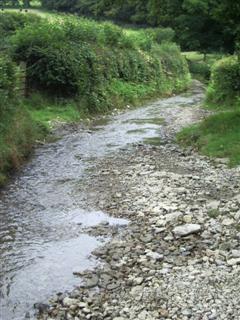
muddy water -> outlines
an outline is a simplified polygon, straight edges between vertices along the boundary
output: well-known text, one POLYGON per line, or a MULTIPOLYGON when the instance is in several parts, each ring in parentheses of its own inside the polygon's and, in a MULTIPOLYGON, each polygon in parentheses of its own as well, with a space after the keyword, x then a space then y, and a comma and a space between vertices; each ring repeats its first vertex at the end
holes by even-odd
POLYGON ((83 233, 83 228, 87 226, 93 226, 107 220, 110 224, 128 224, 125 220, 111 218, 96 208, 86 206, 88 196, 81 189, 81 185, 89 178, 88 174, 89 170, 93 170, 98 160, 121 149, 126 149, 132 144, 150 142, 160 138, 161 143, 170 138, 172 132, 187 123, 194 122, 194 109, 202 100, 203 96, 202 89, 198 88, 190 94, 162 100, 135 110, 131 110, 119 115, 111 117, 103 122, 96 122, 90 129, 84 130, 79 128, 67 130, 58 141, 39 148, 30 162, 21 172, 0 194, 0 275, 1 279, 0 288, 0 294, 1 303, 0 320, 23 320, 27 312, 32 313, 33 303, 46 301, 55 293, 70 289, 80 283, 80 279, 73 276, 73 272, 95 267, 97 262, 91 256, 92 250, 109 239, 95 238, 83 233))

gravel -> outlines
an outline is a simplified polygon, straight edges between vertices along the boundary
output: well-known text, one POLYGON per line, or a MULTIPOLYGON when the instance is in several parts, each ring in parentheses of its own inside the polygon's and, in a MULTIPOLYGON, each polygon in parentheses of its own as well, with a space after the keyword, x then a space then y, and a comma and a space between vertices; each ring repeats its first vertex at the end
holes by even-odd
MULTIPOLYGON (((87 319, 96 320, 106 319, 117 320, 150 320, 154 319, 183 320, 240 320, 240 191, 240 168, 229 169, 224 161, 214 161, 197 154, 192 150, 183 150, 171 140, 158 147, 143 145, 132 146, 102 159, 92 173, 92 182, 84 186, 89 195, 89 203, 113 216, 128 219, 129 224, 113 233, 109 225, 100 225, 98 235, 110 233, 113 239, 93 253, 102 263, 97 269, 81 274, 84 284, 63 296, 59 295, 53 298, 45 312, 38 315, 38 319, 79 320, 87 319)), ((87 232, 93 232, 90 227, 87 232)))

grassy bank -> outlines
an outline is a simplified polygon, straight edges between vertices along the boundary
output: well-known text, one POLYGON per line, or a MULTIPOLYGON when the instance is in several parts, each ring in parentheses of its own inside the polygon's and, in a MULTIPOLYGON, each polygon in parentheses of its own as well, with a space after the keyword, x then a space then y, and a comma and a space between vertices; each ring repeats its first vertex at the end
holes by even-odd
POLYGON ((219 60, 222 59, 223 55, 221 54, 213 53, 209 53, 205 55, 196 51, 191 51, 193 52, 183 52, 184 57, 187 59, 188 64, 190 72, 193 78, 198 80, 204 83, 208 84, 210 79, 212 66, 219 60))
POLYGON ((0 119, 0 137, 1 145, 0 166, 1 184, 12 169, 18 168, 20 164, 31 151, 35 141, 42 139, 51 126, 52 121, 71 122, 76 121, 99 114, 107 113, 116 108, 123 108, 129 105, 135 106, 153 98, 170 95, 185 90, 189 83, 190 77, 186 61, 176 44, 171 42, 171 35, 168 30, 161 29, 131 30, 121 28, 111 23, 100 23, 70 15, 49 14, 41 11, 31 11, 31 13, 8 12, 0 13, 0 49, 14 72, 8 75, 0 73, 0 92, 3 96, 8 92, 12 92, 13 96, 6 96, 5 103, 1 105, 3 115, 0 119), (26 68, 26 79, 25 84, 28 95, 25 99, 18 96, 17 64, 25 62, 26 68))
POLYGON ((33 147, 36 143, 36 140, 40 139, 41 140, 47 133, 44 127, 37 122, 32 119, 29 113, 23 105, 16 106, 16 101, 13 106, 11 111, 1 116, 0 131, 0 186, 6 182, 9 172, 14 169, 18 169, 20 165, 24 162, 31 152, 33 147))
POLYGON ((179 141, 185 146, 192 146, 202 154, 209 156, 213 158, 228 158, 230 166, 240 165, 240 104, 237 111, 230 111, 224 112, 211 116, 205 120, 201 123, 188 128, 185 128, 178 136, 179 141))
POLYGON ((228 158, 230 166, 240 165, 240 84, 239 80, 240 74, 240 64, 238 59, 234 56, 225 58, 215 63, 212 70, 211 80, 208 89, 206 103, 206 107, 215 112, 216 113, 209 117, 199 124, 183 129, 178 135, 178 141, 185 146, 192 146, 202 154, 206 155, 213 158, 228 158))

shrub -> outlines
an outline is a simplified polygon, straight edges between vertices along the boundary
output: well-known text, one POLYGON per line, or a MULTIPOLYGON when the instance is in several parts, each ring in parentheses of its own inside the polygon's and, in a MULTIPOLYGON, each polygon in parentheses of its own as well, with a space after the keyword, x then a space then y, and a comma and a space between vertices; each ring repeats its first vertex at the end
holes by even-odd
POLYGON ((13 99, 15 95, 15 89, 17 77, 16 74, 16 67, 14 63, 8 58, 4 56, 0 56, 0 116, 2 115, 4 111, 8 108, 8 100, 13 99))
POLYGON ((173 29, 169 28, 149 28, 148 30, 147 28, 145 32, 150 35, 150 36, 156 43, 161 44, 164 42, 172 42, 175 36, 175 32, 173 29))
POLYGON ((189 69, 191 74, 198 79, 202 81, 207 81, 210 79, 211 73, 211 67, 206 63, 202 61, 194 61, 188 60, 189 69))
POLYGON ((14 12, 0 12, 0 27, 1 35, 6 35, 13 34, 18 30, 24 27, 25 26, 30 24, 40 22, 41 18, 35 14, 29 14, 31 13, 26 14, 22 13, 22 14, 14 12))
POLYGON ((106 45, 113 46, 120 46, 122 42, 124 37, 123 30, 117 26, 114 25, 109 23, 105 23, 104 26, 104 41, 106 45))
POLYGON ((240 62, 236 56, 231 56, 226 58, 225 58, 218 61, 213 65, 210 86, 208 90, 208 100, 215 103, 223 102, 224 103, 234 104, 238 100, 240 96, 240 62))
POLYGON ((51 9, 68 12, 69 11, 73 11, 78 2, 78 0, 63 0, 59 1, 53 0, 42 0, 42 3, 43 7, 44 7, 51 10, 51 9))
POLYGON ((182 89, 186 87, 188 72, 185 60, 181 55, 179 49, 176 45, 164 42, 161 46, 143 31, 129 33, 111 23, 99 23, 86 19, 62 16, 57 23, 45 20, 33 26, 27 26, 16 34, 12 39, 13 48, 12 53, 15 61, 25 61, 27 65, 27 82, 30 87, 48 92, 53 95, 71 97, 78 99, 87 107, 96 110, 105 109, 110 105, 107 96, 107 89, 112 81, 116 79, 138 84, 143 83, 153 84, 162 92, 166 91, 170 92, 174 89, 182 89), (142 46, 140 39, 142 35, 145 42, 150 44, 148 48, 142 46), (165 76, 164 71, 171 73, 171 76, 165 76))
POLYGON ((161 62, 163 75, 165 79, 165 82, 160 79, 161 83, 160 84, 163 91, 167 90, 167 91, 171 92, 173 87, 175 91, 181 91, 186 87, 190 80, 189 69, 185 58, 181 54, 179 47, 173 43, 164 43, 160 46, 154 48, 155 55, 158 56, 161 62))
POLYGON ((11 12, 0 12, 0 50, 7 49, 9 46, 9 37, 15 33, 15 32, 20 29, 25 27, 24 26, 32 24, 38 22, 41 18, 36 15, 32 14, 23 14, 11 12))

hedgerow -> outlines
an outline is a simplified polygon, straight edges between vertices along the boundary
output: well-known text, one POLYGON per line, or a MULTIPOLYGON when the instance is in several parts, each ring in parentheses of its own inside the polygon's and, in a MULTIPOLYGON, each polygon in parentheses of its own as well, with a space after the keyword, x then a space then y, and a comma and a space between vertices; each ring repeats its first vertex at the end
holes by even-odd
POLYGON ((216 62, 212 68, 212 72, 210 85, 208 91, 208 101, 214 103, 222 103, 230 106, 234 104, 239 100, 240 96, 240 62, 237 56, 230 56, 216 62))
MULTIPOLYGON (((112 23, 97 23, 87 19, 70 17, 62 17, 54 21, 43 20, 34 25, 27 26, 18 32, 12 39, 13 48, 12 53, 16 62, 25 61, 27 65, 27 82, 31 88, 47 92, 51 95, 69 97, 82 101, 90 110, 101 110, 110 107, 108 95, 111 81, 118 79, 125 82, 149 84, 154 83, 160 93, 170 93, 175 90, 185 88, 189 80, 188 69, 185 59, 181 56, 179 48, 175 44, 160 40, 163 30, 156 30, 156 36, 153 29, 141 32, 143 41, 141 43, 138 38, 112 23), (150 45, 144 46, 144 42, 150 45)), ((165 35, 165 39, 172 37, 165 35)))
POLYGON ((14 14, 2 13, 1 17, 5 17, 0 23, 0 30, 5 36, 0 37, 0 49, 5 52, 0 58, 0 185, 4 182, 9 171, 13 168, 17 168, 32 148, 36 139, 40 139, 45 134, 39 126, 38 121, 44 123, 46 129, 46 119, 52 118, 52 113, 58 117, 63 111, 65 119, 79 118, 76 114, 82 115, 87 114, 103 113, 112 108, 141 103, 146 99, 162 95, 168 95, 186 88, 189 81, 189 74, 187 64, 178 47, 170 41, 173 35, 171 30, 157 29, 150 29, 137 31, 123 29, 111 23, 98 23, 91 20, 69 16, 60 16, 49 19, 32 17, 25 14, 14 14), (18 64, 23 62, 26 67, 26 91, 29 96, 24 102, 18 96, 20 90, 17 90, 19 69, 18 64), (45 110, 35 101, 31 100, 34 95, 46 99, 52 107, 45 110))

